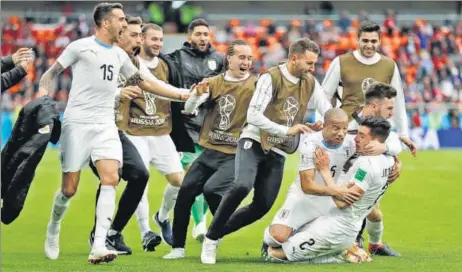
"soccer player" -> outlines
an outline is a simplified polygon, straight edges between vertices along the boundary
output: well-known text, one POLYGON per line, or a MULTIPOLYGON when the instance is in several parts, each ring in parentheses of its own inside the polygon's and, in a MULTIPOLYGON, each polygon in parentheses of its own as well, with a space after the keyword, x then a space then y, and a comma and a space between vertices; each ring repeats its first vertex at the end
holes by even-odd
POLYGON ((246 115, 250 101, 255 90, 255 84, 258 78, 249 73, 252 63, 252 51, 250 45, 242 40, 235 40, 228 46, 225 64, 227 70, 222 74, 206 79, 210 87, 201 95, 202 91, 196 87, 197 94, 192 93, 185 105, 185 110, 187 114, 192 112, 205 103, 209 104, 209 108, 206 114, 199 138, 199 144, 205 148, 201 154, 193 163, 187 173, 179 192, 177 202, 175 206, 173 224, 173 250, 163 259, 173 259, 184 258, 184 252, 186 237, 190 214, 189 210, 193 204, 194 200, 199 194, 203 193, 213 215, 214 214, 224 194, 231 185, 234 179, 235 167, 235 154, 238 143, 240 131, 246 120, 246 115))
MULTIPOLYGON (((132 116, 135 121, 140 120, 138 114, 143 107, 144 96, 154 97, 159 101, 165 101, 166 98, 160 97, 150 93, 143 92, 133 85, 119 89, 120 95, 116 96, 116 122, 119 129, 119 136, 121 140, 123 153, 123 164, 121 176, 124 180, 127 180, 127 184, 119 202, 119 206, 106 239, 106 243, 109 248, 117 251, 119 255, 129 255, 133 252, 125 243, 121 233, 138 206, 149 179, 149 168, 145 166, 138 150, 123 131, 138 131, 142 125, 130 123, 132 116), (132 99, 126 93, 134 90, 140 94, 132 99)), ((140 50, 141 43, 141 27, 142 21, 140 17, 134 17, 126 15, 126 18, 128 26, 124 31, 120 40, 117 44, 130 56, 132 61, 137 67, 140 66, 140 60, 133 55, 140 50)), ((142 238, 142 246, 145 251, 153 251, 156 246, 162 241, 161 236, 149 230, 143 233, 142 238)), ((152 77, 151 73, 148 69, 141 65, 143 75, 152 77)), ((188 90, 175 88, 176 87, 166 85, 174 91, 183 92, 188 92, 188 90)), ((123 85, 127 81, 123 77, 119 75, 119 84, 123 85)), ((90 236, 90 244, 93 243, 95 229, 95 225, 90 236)), ((96 168, 91 164, 93 172, 97 174, 96 168)), ((97 193, 97 199, 100 192, 100 188, 97 193)), ((160 80, 153 77, 152 80, 160 80)), ((168 101, 159 103, 170 103, 168 101)))
POLYGON ((67 67, 72 66, 73 78, 68 102, 64 115, 60 140, 62 177, 62 186, 56 193, 50 219, 48 224, 45 245, 45 252, 48 258, 57 259, 59 255, 59 232, 62 218, 69 205, 69 201, 76 192, 80 177, 80 170, 87 166, 90 159, 94 162, 100 178, 101 190, 97 204, 95 238, 88 260, 92 263, 109 262, 116 258, 118 252, 106 249, 105 244, 107 234, 115 207, 116 186, 119 180, 118 171, 122 163, 122 149, 117 127, 114 121, 114 101, 116 93, 118 74, 122 74, 127 80, 127 85, 137 85, 147 91, 174 98, 188 98, 181 93, 172 92, 162 84, 149 79, 144 79, 130 59, 126 52, 113 44, 119 40, 124 28, 127 27, 122 5, 118 3, 101 3, 95 6, 93 15, 96 26, 96 35, 80 39, 70 43, 52 66, 41 78, 39 88, 39 95, 46 95, 52 87, 54 79, 67 67))
POLYGON ((369 21, 364 21, 359 25, 358 36, 358 50, 336 57, 330 65, 323 81, 322 86, 327 95, 328 99, 335 101, 339 99, 341 103, 341 108, 345 110, 351 121, 352 115, 356 108, 364 103, 364 94, 370 84, 377 81, 392 85, 397 91, 397 96, 395 100, 395 104, 396 112, 393 119, 397 127, 398 133, 402 140, 410 149, 414 153, 416 148, 413 142, 409 139, 408 130, 408 122, 406 112, 404 96, 400 75, 398 67, 394 61, 388 57, 378 53, 381 44, 380 35, 380 27, 377 23, 369 21), (337 92, 339 85, 342 90, 340 94, 337 92))
MULTIPOLYGON (((275 216, 270 227, 265 229, 263 251, 267 245, 277 246, 287 241, 288 238, 302 226, 322 215, 327 215, 335 206, 332 201, 332 197, 350 204, 358 200, 358 194, 345 187, 336 184, 342 172, 342 168, 346 162, 356 151, 354 135, 347 134, 348 122, 348 115, 341 108, 333 108, 326 112, 322 131, 310 134, 304 137, 299 149, 300 153, 299 174, 289 189, 284 203, 275 216), (322 148, 329 156, 329 172, 318 172, 315 167, 314 156, 316 148, 322 148)), ((388 137, 385 143, 377 143, 380 147, 376 150, 388 150, 390 155, 397 155, 401 150, 401 143, 397 137, 388 137)), ((377 151, 378 153, 370 155, 380 155, 383 151, 377 151)))
MULTIPOLYGON (((383 196, 389 185, 388 180, 395 162, 393 156, 383 155, 375 156, 360 156, 346 174, 344 179, 339 180, 340 184, 348 184, 351 191, 360 194, 360 199, 351 204, 336 198, 330 199, 337 208, 332 210, 329 215, 319 217, 305 226, 292 236, 280 247, 269 247, 267 260, 276 261, 282 261, 320 263, 338 263, 350 261, 357 262, 362 261, 351 257, 347 250, 353 243, 364 219, 375 205, 383 196)), ((357 152, 361 153, 367 144, 376 141, 383 143, 389 134, 391 125, 387 120, 381 117, 368 116, 364 119, 355 140, 357 152)), ((330 175, 328 156, 319 148, 316 152, 316 166, 319 172, 330 175)))
MULTIPOLYGON (((205 78, 216 76, 224 71, 224 58, 211 44, 211 36, 208 22, 201 18, 191 21, 188 27, 187 40, 181 48, 167 55, 168 60, 170 60, 174 63, 175 71, 175 80, 180 85, 176 87, 190 88, 192 84, 199 83, 205 78)), ((171 103, 173 120, 171 136, 176 146, 178 151, 182 152, 182 164, 186 172, 196 158, 200 155, 204 148, 199 145, 199 136, 206 110, 204 106, 199 107, 197 111, 193 114, 187 115, 180 113, 184 108, 184 104, 180 103, 171 103)), ((196 200, 192 208, 192 214, 194 222, 193 237, 201 243, 205 235, 206 227, 206 215, 208 206, 204 199, 203 195, 199 195, 196 200)))
POLYGON ((289 60, 285 63, 271 68, 259 77, 247 114, 247 122, 242 131, 236 153, 235 177, 233 186, 224 196, 215 213, 214 218, 208 230, 202 249, 201 259, 202 263, 211 264, 216 263, 216 253, 218 242, 222 237, 256 221, 265 215, 271 208, 278 194, 282 180, 285 158, 286 154, 295 152, 298 145, 298 141, 295 136, 309 131, 309 127, 301 123, 308 107, 317 109, 322 115, 332 107, 316 79, 312 75, 319 52, 319 45, 308 39, 300 39, 291 45, 289 51, 289 60), (240 203, 251 190, 253 186, 254 190, 253 203, 236 211, 240 203))
MULTIPOLYGON (((351 120, 356 109, 364 103, 364 94, 371 84, 378 81, 384 83, 389 84, 396 89, 397 95, 394 104, 396 111, 393 119, 397 127, 398 134, 402 142, 408 146, 414 156, 416 152, 416 145, 409 139, 408 130, 408 122, 406 112, 404 96, 399 69, 395 62, 391 59, 379 53, 380 45, 380 27, 377 23, 369 21, 364 21, 359 25, 358 36, 358 50, 336 57, 330 65, 322 84, 324 90, 329 100, 334 97, 333 101, 340 100, 341 106, 347 113, 351 120), (340 85, 342 88, 341 94, 336 93, 340 85)), ((358 238, 358 243, 362 246, 362 230, 358 238)))
MULTIPOLYGON (((395 105, 394 101, 397 95, 397 90, 390 85, 380 82, 376 82, 369 86, 369 87, 365 94, 365 107, 358 107, 356 111, 353 114, 353 120, 351 120, 348 126, 349 133, 356 134, 363 118, 369 116, 379 116, 388 119, 393 116, 394 106, 395 105)), ((382 242, 383 230, 383 216, 378 203, 377 204, 368 216, 359 233, 357 239, 357 243, 359 247, 362 247, 362 233, 365 227, 369 235, 369 252, 374 255, 393 256, 401 256, 398 252, 394 251, 390 246, 382 242)), ((386 150, 378 146, 368 145, 370 146, 363 152, 367 154, 373 151, 385 152, 386 150)), ((349 162, 345 165, 346 170, 352 162, 355 157, 354 155, 349 162)), ((391 132, 389 138, 398 137, 394 132, 391 132)), ((403 151, 404 146, 398 147, 403 151)), ((399 163, 395 167, 401 167, 399 163)))
MULTIPOLYGON (((144 91, 142 96, 126 102, 129 109, 128 113, 126 135, 136 147, 142 158, 143 164, 149 169, 150 162, 167 178, 168 182, 159 211, 152 217, 161 229, 162 237, 167 244, 172 245, 171 229, 169 215, 175 204, 178 192, 184 177, 184 173, 180 156, 169 134, 172 129, 171 102, 144 91)), ((157 78, 165 82, 169 81, 169 67, 165 61, 159 57, 163 44, 163 31, 160 26, 153 24, 145 24, 141 30, 142 43, 140 53, 137 58, 141 65, 147 69, 147 73, 151 73, 157 78)), ((140 228, 144 250, 153 251, 154 247, 149 247, 149 241, 155 237, 150 229, 148 191, 147 185, 136 212, 137 220, 140 228)))

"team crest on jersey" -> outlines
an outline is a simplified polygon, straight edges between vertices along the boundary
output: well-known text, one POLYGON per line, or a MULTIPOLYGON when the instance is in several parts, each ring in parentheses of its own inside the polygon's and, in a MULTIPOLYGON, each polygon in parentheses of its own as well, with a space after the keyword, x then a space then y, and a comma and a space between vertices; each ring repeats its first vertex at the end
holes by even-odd
POLYGON ((282 209, 279 214, 279 217, 282 219, 286 218, 289 214, 290 212, 290 210, 286 209, 282 209))
POLYGON ((208 68, 211 70, 215 71, 217 68, 217 63, 215 59, 209 59, 207 63, 208 63, 208 68))
POLYGON ((42 134, 46 134, 50 133, 51 129, 50 130, 50 125, 47 125, 43 127, 38 130, 39 133, 42 134))
POLYGON ((253 143, 251 142, 253 141, 247 140, 246 140, 243 147, 245 148, 243 149, 250 149, 251 148, 253 143))
POLYGON ((375 79, 371 78, 368 78, 364 79, 361 85, 361 90, 362 88, 363 93, 367 93, 366 92, 371 85, 377 82, 375 79))

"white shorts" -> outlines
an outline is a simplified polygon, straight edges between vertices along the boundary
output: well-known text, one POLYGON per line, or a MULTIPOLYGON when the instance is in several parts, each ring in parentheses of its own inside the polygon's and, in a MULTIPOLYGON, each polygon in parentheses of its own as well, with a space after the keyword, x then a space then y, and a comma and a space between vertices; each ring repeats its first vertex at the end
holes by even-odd
POLYGON ((304 225, 319 217, 319 216, 326 215, 333 209, 337 209, 331 196, 324 196, 308 195, 303 192, 299 186, 293 183, 289 188, 285 201, 281 208, 277 212, 271 224, 278 224, 287 226, 291 228, 295 231, 304 225))
POLYGON ((74 123, 63 123, 60 139, 60 153, 62 172, 77 172, 84 168, 89 167, 90 158, 95 163, 99 160, 118 160, 121 168, 122 166, 123 158, 122 147, 118 132, 118 129, 115 123, 107 124, 96 124, 74 123))
POLYGON ((282 247, 289 261, 303 261, 327 255, 336 255, 341 253, 346 249, 352 247, 356 236, 347 236, 341 229, 341 228, 326 216, 321 216, 310 223, 304 226, 284 243, 282 247))
POLYGON ((173 141, 169 135, 151 136, 135 136, 126 134, 129 139, 134 145, 138 151, 147 169, 149 169, 149 164, 151 163, 160 171, 163 176, 174 173, 179 173, 184 171, 181 162, 180 154, 177 152, 176 147, 173 141))

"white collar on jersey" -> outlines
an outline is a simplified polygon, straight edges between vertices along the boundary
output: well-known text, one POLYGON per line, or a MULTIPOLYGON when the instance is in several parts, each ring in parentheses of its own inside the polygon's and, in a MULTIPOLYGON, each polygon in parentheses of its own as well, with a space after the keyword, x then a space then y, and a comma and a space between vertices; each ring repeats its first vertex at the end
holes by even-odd
POLYGON ((246 73, 248 74, 246 75, 242 78, 236 78, 231 76, 226 72, 225 71, 224 79, 228 81, 240 81, 245 80, 250 77, 250 73, 246 73))
POLYGON ((371 58, 367 58, 361 55, 358 50, 355 50, 353 53, 354 57, 360 62, 366 65, 372 65, 376 63, 381 60, 381 56, 380 54, 376 52, 371 58))
POLYGON ((159 62, 159 58, 157 57, 152 58, 154 59, 149 60, 143 59, 139 54, 137 57, 139 61, 143 62, 149 69, 154 69, 158 66, 159 62))
POLYGON ((298 84, 300 79, 294 76, 289 72, 287 67, 287 63, 285 63, 280 65, 279 66, 281 70, 281 71, 285 78, 294 84, 298 84))

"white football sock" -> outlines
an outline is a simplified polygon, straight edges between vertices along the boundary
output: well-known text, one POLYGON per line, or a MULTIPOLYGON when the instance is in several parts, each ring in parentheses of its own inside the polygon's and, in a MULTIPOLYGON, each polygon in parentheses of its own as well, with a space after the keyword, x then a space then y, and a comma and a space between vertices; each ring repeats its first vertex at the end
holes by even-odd
POLYGON ((48 231, 53 234, 57 234, 59 231, 60 225, 66 211, 69 206, 70 202, 70 198, 66 197, 62 192, 60 188, 55 194, 51 215, 50 222, 48 226, 48 231))
POLYGON ((101 185, 100 193, 96 209, 96 215, 97 219, 96 223, 94 243, 93 247, 96 248, 101 247, 105 247, 105 242, 108 230, 110 229, 112 218, 115 210, 116 190, 113 185, 101 185))
POLYGON ((168 184, 165 189, 162 202, 161 207, 159 211, 158 218, 161 222, 163 222, 169 218, 169 212, 174 208, 176 201, 177 196, 180 188, 179 187, 175 187, 169 184, 168 184))
POLYGON ((369 243, 374 244, 379 244, 382 242, 382 238, 384 226, 383 225, 383 221, 375 222, 369 221, 367 218, 366 223, 366 229, 369 235, 369 243))
POLYGON ((148 200, 147 195, 148 186, 146 186, 145 190, 137 208, 135 212, 140 230, 141 234, 141 238, 143 239, 145 233, 151 231, 150 227, 149 214, 149 204, 148 200))

